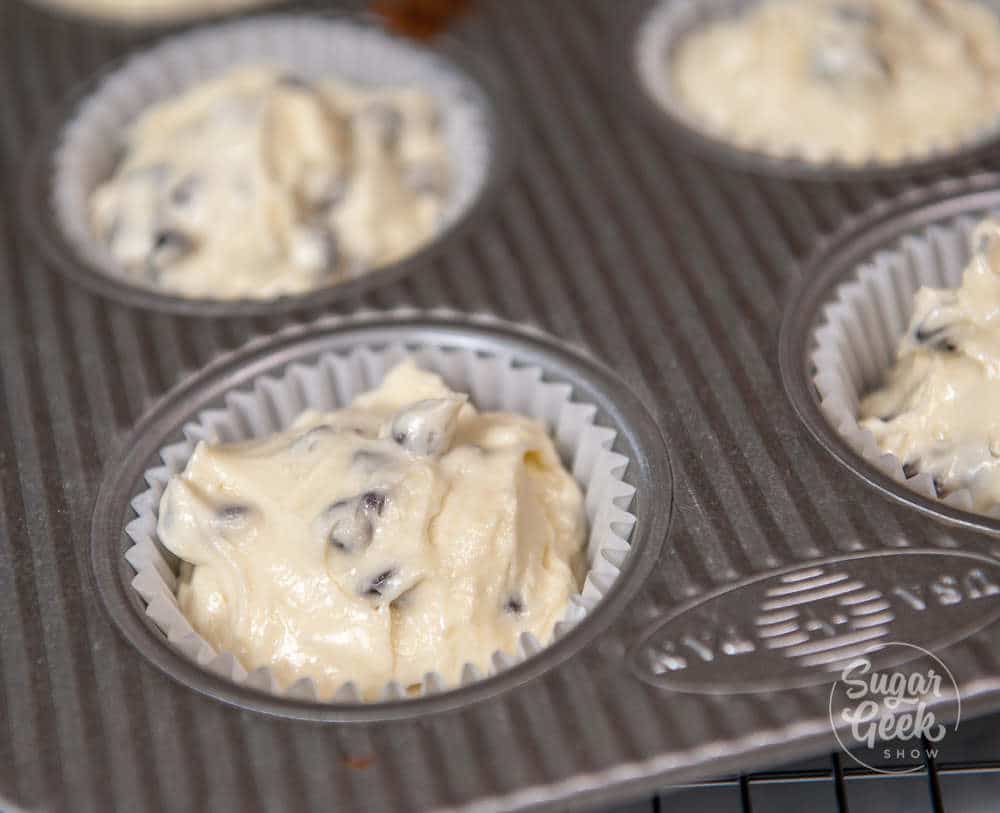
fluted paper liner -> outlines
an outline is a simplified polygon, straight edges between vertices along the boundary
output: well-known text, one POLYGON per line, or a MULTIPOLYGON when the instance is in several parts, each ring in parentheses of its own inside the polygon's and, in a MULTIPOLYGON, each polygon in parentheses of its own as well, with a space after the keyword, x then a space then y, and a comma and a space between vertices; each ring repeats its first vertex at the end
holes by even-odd
POLYGON ((982 145, 1000 135, 1000 115, 988 124, 969 132, 965 137, 945 143, 929 143, 889 161, 874 155, 864 161, 848 160, 834 152, 824 159, 808 155, 801 148, 736 139, 733 134, 713 129, 682 99, 673 83, 672 60, 676 47, 685 36, 708 24, 732 18, 759 3, 762 0, 658 0, 647 13, 638 28, 633 59, 634 65, 644 89, 657 104, 706 138, 753 158, 780 163, 805 165, 814 169, 831 172, 890 169, 917 163, 933 162, 982 145))
POLYGON ((171 37, 127 60, 105 78, 79 105, 64 130, 52 161, 51 204, 55 220, 74 251, 91 265, 130 285, 148 287, 117 272, 115 260, 93 232, 89 218, 89 201, 95 189, 112 175, 119 159, 123 131, 150 106, 178 95, 204 81, 218 77, 239 66, 266 65, 288 70, 308 80, 335 78, 373 87, 419 87, 436 100, 441 115, 442 131, 451 162, 451 187, 437 230, 423 245, 432 242, 466 213, 484 190, 494 149, 486 99, 480 87, 442 57, 371 26, 349 20, 301 15, 274 15, 205 27, 171 37))
MULTIPOLYGON (((635 489, 621 480, 630 461, 611 449, 617 432, 594 424, 597 407, 572 400, 572 384, 545 380, 541 368, 518 366, 510 356, 485 357, 470 351, 425 347, 412 351, 397 344, 384 349, 362 347, 344 356, 331 352, 312 365, 293 364, 279 377, 261 376, 250 390, 230 391, 222 408, 204 410, 182 428, 185 439, 160 450, 161 464, 144 472, 148 488, 130 503, 138 515, 125 529, 133 544, 124 555, 137 573, 131 584, 145 602, 146 613, 178 652, 228 679, 277 694, 283 692, 268 668, 248 672, 232 654, 215 650, 187 621, 176 601, 177 575, 170 562, 175 560, 156 539, 159 502, 169 478, 183 471, 198 442, 232 442, 269 435, 287 428, 304 409, 328 411, 347 405, 354 397, 378 386, 387 371, 405 358, 414 358, 420 367, 440 374, 453 390, 467 393, 480 410, 515 412, 544 423, 563 460, 583 490, 588 529, 586 553, 588 570, 582 590, 572 600, 553 634, 556 639, 582 620, 614 583, 630 549, 629 537, 636 518, 628 511, 635 489)), ((527 658, 549 644, 522 633, 518 652, 495 652, 489 664, 466 664, 460 681, 463 685, 500 671, 527 658)), ((345 684, 332 698, 319 698, 311 679, 305 678, 284 689, 285 696, 312 700, 361 701, 354 683, 345 684)), ((439 674, 427 674, 418 694, 446 691, 449 687, 439 674)), ((386 685, 382 700, 413 696, 395 682, 386 685)))
MULTIPOLYGON (((825 307, 814 335, 815 347, 812 353, 813 380, 821 400, 821 409, 831 424, 858 454, 889 476, 923 496, 938 500, 930 473, 920 472, 906 478, 901 460, 879 448, 873 433, 859 424, 860 402, 865 395, 883 385, 896 357, 896 350, 913 313, 914 296, 920 287, 957 288, 961 283, 962 274, 971 257, 970 236, 982 217, 962 216, 944 224, 930 226, 918 233, 906 236, 891 250, 882 251, 860 266, 852 279, 836 288, 831 303, 825 307)), ((940 499, 953 507, 973 511, 973 502, 969 491, 961 488, 940 499)))

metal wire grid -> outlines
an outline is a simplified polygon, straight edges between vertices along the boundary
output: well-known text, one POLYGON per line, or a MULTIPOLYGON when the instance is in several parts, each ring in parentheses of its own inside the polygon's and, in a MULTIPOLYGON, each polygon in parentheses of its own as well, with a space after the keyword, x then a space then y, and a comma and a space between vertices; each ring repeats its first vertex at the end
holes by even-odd
POLYGON ((770 813, 774 811, 808 811, 814 813, 961 813, 1000 811, 1000 715, 966 722, 938 746, 938 758, 927 756, 927 743, 923 749, 925 756, 916 772, 905 774, 881 774, 862 767, 846 755, 838 752, 796 764, 744 775, 667 789, 655 797, 618 806, 605 813, 770 813))

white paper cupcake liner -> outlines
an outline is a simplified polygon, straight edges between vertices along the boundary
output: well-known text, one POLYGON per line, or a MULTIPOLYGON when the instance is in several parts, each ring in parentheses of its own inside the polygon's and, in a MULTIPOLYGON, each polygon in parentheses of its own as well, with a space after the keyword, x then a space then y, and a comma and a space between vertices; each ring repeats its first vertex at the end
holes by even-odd
MULTIPOLYGON (((873 155, 864 161, 848 160, 833 153, 824 159, 809 155, 800 148, 763 142, 741 141, 708 125, 678 94, 673 82, 672 59, 676 47, 685 36, 710 23, 731 18, 765 0, 657 0, 639 24, 634 46, 633 62, 640 81, 646 92, 660 108, 707 141, 779 172, 783 168, 794 174, 801 170, 812 170, 827 173, 890 170, 921 164, 931 164, 981 146, 1000 135, 1000 114, 989 124, 972 131, 962 138, 942 144, 931 143, 890 160, 873 155)), ((1000 15, 1000 0, 981 0, 986 5, 1000 15)))
POLYGON ((433 242, 467 212, 485 189, 495 149, 487 99, 478 85, 443 58, 374 27, 345 19, 302 15, 274 15, 221 24, 176 35, 126 60, 81 101, 62 133, 53 158, 50 202, 55 220, 73 251, 94 267, 129 285, 140 285, 116 273, 116 264, 103 243, 94 236, 89 219, 89 201, 97 186, 111 176, 119 160, 123 131, 151 106, 242 65, 268 65, 286 69, 314 82, 329 76, 372 87, 418 87, 429 93, 439 105, 444 137, 451 160, 452 177, 448 200, 435 233, 423 245, 433 242))
MULTIPOLYGON (((981 216, 963 216, 903 238, 894 249, 880 252, 858 268, 852 279, 839 286, 824 309, 814 336, 815 346, 811 356, 814 384, 819 394, 821 410, 834 428, 861 457, 895 480, 927 498, 938 499, 931 474, 921 471, 907 478, 900 459, 880 449, 872 432, 859 425, 860 402, 865 395, 882 385, 896 358, 897 347, 913 313, 914 296, 920 287, 955 288, 961 284, 962 273, 971 258, 970 237, 981 216)), ((953 491, 939 500, 958 509, 973 511, 973 499, 967 489, 953 491)))
MULTIPOLYGON (((586 556, 588 569, 583 588, 570 602, 563 620, 556 625, 552 639, 557 639, 587 616, 615 582, 630 549, 629 539, 636 519, 628 510, 636 489, 622 480, 630 460, 611 450, 617 432, 594 424, 596 406, 573 401, 571 384, 545 381, 540 368, 518 366, 510 356, 485 357, 468 350, 448 350, 426 347, 411 351, 398 344, 379 349, 362 347, 345 356, 329 352, 313 365, 292 365, 278 378, 267 376, 257 379, 252 390, 233 391, 226 396, 224 408, 205 410, 183 428, 185 440, 161 449, 162 464, 144 473, 149 487, 131 501, 137 516, 124 530, 133 543, 124 556, 137 572, 131 584, 144 601, 146 613, 180 654, 234 682, 294 698, 327 701, 360 702, 361 695, 354 683, 346 683, 332 698, 318 697, 313 681, 305 677, 283 691, 267 667, 248 672, 231 653, 216 651, 190 624, 176 603, 177 561, 159 543, 156 536, 159 502, 170 477, 183 471, 198 442, 231 442, 265 436, 286 429, 304 409, 328 411, 344 406, 359 394, 377 387, 388 370, 409 356, 423 368, 440 374, 454 390, 468 393, 478 409, 519 413, 543 422, 565 462, 583 490, 588 529, 586 556)), ((495 652, 490 664, 466 664, 460 681, 464 685, 508 668, 551 644, 526 633, 521 636, 519 652, 495 652)), ((450 688, 440 674, 428 674, 416 694, 440 692, 450 688)), ((414 696, 395 683, 387 684, 381 696, 385 700, 414 696)))

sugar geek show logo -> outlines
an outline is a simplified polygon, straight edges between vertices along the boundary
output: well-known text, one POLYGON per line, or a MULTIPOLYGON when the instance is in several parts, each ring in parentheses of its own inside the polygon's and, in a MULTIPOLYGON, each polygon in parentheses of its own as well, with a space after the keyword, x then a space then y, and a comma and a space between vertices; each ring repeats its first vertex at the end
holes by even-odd
POLYGON ((875 669, 870 659, 863 656, 848 662, 831 688, 829 709, 831 725, 841 747, 857 763, 872 771, 891 774, 908 773, 921 769, 926 757, 936 757, 939 745, 948 733, 958 729, 961 716, 961 699, 956 682, 950 670, 935 654, 919 646, 901 642, 886 642, 879 647, 880 654, 895 649, 906 662, 892 669, 875 669), (958 705, 955 721, 946 725, 927 706, 949 696, 953 697, 958 705))

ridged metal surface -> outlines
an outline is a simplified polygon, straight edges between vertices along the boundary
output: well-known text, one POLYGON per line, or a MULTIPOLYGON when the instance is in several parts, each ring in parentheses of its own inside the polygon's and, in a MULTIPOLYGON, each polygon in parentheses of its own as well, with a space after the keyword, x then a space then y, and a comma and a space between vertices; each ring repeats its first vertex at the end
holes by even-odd
MULTIPOLYGON (((462 710, 409 721, 361 726, 296 724, 236 710, 180 686, 150 666, 114 631, 95 597, 88 561, 88 525, 104 462, 154 399, 219 353, 312 314, 210 321, 125 309, 75 288, 41 262, 19 223, 11 191, 46 110, 114 56, 154 36, 69 21, 9 0, 0 7, 0 304, 0 795, 26 808, 55 811, 324 810, 561 805, 576 794, 606 800, 661 783, 755 764, 830 743, 823 688, 733 696, 682 695, 636 680, 624 666, 624 651, 650 621, 715 587, 785 565, 882 546, 961 547, 990 554, 990 540, 934 525, 850 478, 808 436, 784 397, 776 353, 778 328, 798 259, 809 251, 819 233, 904 188, 905 181, 810 183, 755 177, 693 158, 638 111, 621 85, 620 19, 628 4, 595 0, 480 0, 453 36, 505 77, 516 114, 516 163, 488 218, 419 273, 337 309, 447 306, 533 324, 588 349, 617 370, 657 418, 670 447, 675 487, 674 519, 659 566, 627 612, 581 654, 535 681, 462 710)), ((969 709, 999 706, 998 632, 992 627, 947 652, 949 663, 967 685, 969 709)))

